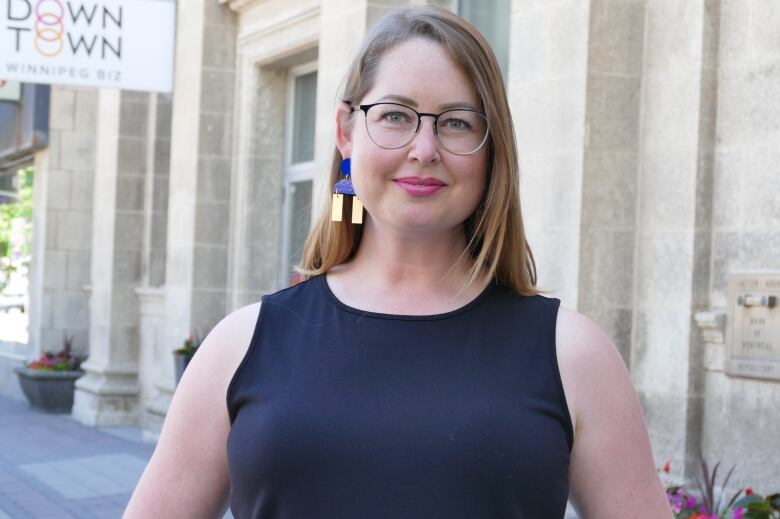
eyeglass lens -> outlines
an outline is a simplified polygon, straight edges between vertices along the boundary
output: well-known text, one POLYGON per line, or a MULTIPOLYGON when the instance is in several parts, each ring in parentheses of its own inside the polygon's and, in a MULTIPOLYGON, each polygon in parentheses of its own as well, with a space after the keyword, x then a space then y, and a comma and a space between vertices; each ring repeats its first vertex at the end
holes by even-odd
MULTIPOLYGON (((402 105, 387 103, 373 105, 366 113, 366 125, 369 136, 377 145, 387 148, 398 148, 407 144, 413 139, 418 127, 418 117, 415 111, 402 105)), ((458 154, 469 154, 475 152, 484 143, 488 128, 486 118, 480 113, 468 110, 448 110, 439 116, 436 129, 441 145, 449 151, 458 154)))

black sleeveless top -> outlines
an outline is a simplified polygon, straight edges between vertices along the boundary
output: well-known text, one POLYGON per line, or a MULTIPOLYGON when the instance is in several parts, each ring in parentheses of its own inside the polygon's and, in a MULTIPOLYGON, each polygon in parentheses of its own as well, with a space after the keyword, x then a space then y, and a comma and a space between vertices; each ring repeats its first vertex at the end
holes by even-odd
POLYGON ((389 315, 362 311, 342 304, 330 290, 323 275, 263 298, 252 341, 227 390, 227 402, 231 426, 227 447, 231 483, 230 508, 236 519, 398 519, 563 518, 569 490, 568 471, 573 432, 556 360, 555 326, 559 300, 540 296, 520 297, 502 285, 490 284, 481 295, 461 309, 432 316, 389 315))

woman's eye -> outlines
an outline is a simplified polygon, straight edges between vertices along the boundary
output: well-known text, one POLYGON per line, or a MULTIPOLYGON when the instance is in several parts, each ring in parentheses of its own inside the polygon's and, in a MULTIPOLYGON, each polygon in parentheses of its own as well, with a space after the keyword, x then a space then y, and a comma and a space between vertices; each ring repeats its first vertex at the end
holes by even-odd
POLYGON ((388 112, 383 115, 382 119, 388 122, 395 123, 404 123, 408 121, 408 116, 401 112, 388 112))
POLYGON ((455 118, 445 119, 443 126, 449 129, 456 130, 467 130, 471 128, 470 124, 464 120, 455 118))

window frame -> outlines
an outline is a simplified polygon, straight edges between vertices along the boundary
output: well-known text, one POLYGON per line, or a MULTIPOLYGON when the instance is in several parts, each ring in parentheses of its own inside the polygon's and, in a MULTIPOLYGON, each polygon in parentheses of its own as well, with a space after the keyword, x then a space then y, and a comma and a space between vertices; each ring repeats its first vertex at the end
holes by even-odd
MULTIPOLYGON (((284 156, 282 176, 282 192, 283 190, 281 240, 278 274, 278 283, 281 288, 290 286, 290 278, 292 273, 289 269, 290 265, 290 256, 289 252, 293 217, 291 213, 294 190, 293 184, 306 181, 314 181, 316 169, 316 162, 313 157, 311 161, 296 163, 292 163, 292 159, 294 131, 293 127, 295 114, 295 82, 298 77, 314 72, 318 72, 318 63, 316 61, 289 68, 287 78, 284 156)), ((316 128, 316 89, 315 92, 315 105, 314 122, 316 128)), ((315 130, 314 142, 316 150, 316 132, 315 130)), ((312 209, 311 219, 314 216, 312 209)))

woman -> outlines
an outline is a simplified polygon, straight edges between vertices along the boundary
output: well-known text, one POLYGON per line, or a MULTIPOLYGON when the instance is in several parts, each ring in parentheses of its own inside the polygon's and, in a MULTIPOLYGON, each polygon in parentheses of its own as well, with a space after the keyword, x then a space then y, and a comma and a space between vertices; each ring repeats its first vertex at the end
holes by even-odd
POLYGON ((126 517, 218 517, 228 500, 236 519, 255 517, 466 518, 488 517, 561 518, 569 496, 583 518, 667 518, 672 516, 654 466, 642 413, 621 358, 608 338, 588 319, 537 294, 533 261, 525 240, 519 206, 516 154, 511 119, 498 66, 489 46, 473 27, 449 12, 431 6, 396 10, 373 27, 349 72, 335 119, 337 145, 330 179, 336 185, 333 206, 309 236, 302 271, 309 279, 228 316, 207 337, 183 378, 172 402, 157 448, 128 506, 126 517))

